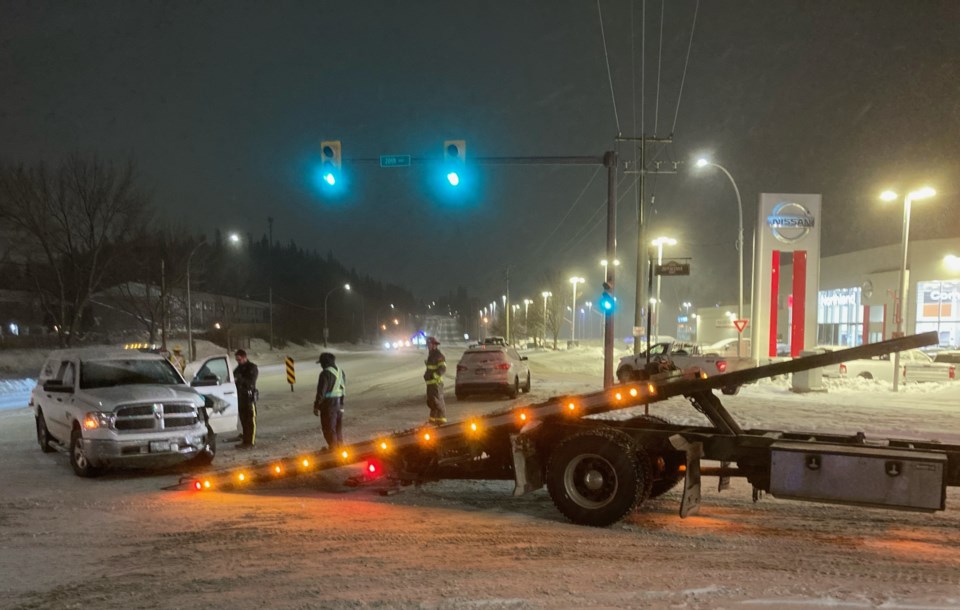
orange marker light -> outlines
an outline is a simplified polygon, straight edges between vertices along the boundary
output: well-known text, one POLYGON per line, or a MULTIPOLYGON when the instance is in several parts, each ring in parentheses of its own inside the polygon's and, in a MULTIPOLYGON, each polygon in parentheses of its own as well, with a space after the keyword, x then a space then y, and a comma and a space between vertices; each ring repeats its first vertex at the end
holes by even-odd
POLYGON ((276 474, 281 474, 282 470, 281 466, 277 465, 278 466, 275 466, 274 470, 276 474))
POLYGON ((209 489, 211 488, 211 484, 209 480, 205 480, 203 483, 203 485, 205 489, 209 489))
POLYGON ((656 394, 656 387, 651 383, 652 384, 648 384, 648 391, 650 395, 656 394))
POLYGON ((244 480, 245 482, 246 477, 244 473, 240 473, 238 476, 239 481, 243 482, 244 480))
POLYGON ((638 391, 637 388, 630 388, 629 393, 631 397, 635 397, 638 395, 638 391))
POLYGON ((303 467, 309 467, 310 464, 308 459, 304 459, 302 462, 303 467))
POLYGON ((478 426, 476 422, 472 422, 471 421, 470 426, 471 431, 475 432, 478 430, 478 426))
POLYGON ((344 460, 348 459, 349 455, 349 454, 345 449, 343 452, 342 450, 341 456, 344 460))
POLYGON ((521 412, 519 415, 519 419, 522 421, 526 421, 528 417, 527 416, 526 412, 521 412))
POLYGON ((429 432, 425 433, 424 433, 423 437, 425 441, 429 441, 431 440, 431 436, 429 432))
POLYGON ((384 441, 382 442, 381 442, 379 446, 381 450, 387 450, 388 448, 388 444, 384 441))
POLYGON ((620 392, 616 392, 614 396, 617 401, 623 400, 622 399, 622 395, 620 392))

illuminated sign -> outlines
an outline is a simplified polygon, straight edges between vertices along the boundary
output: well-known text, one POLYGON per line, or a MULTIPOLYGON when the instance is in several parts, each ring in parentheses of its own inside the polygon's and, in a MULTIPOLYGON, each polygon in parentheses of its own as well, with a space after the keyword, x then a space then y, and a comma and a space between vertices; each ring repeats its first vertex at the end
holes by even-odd
POLYGON ((845 306, 858 305, 858 300, 859 288, 853 288, 849 289, 840 289, 820 291, 818 297, 820 307, 845 306))
POLYGON ((772 212, 767 218, 767 223, 774 237, 781 242, 788 243, 796 242, 806 237, 815 225, 815 219, 805 207, 798 203, 792 202, 780 202, 773 207, 772 212))

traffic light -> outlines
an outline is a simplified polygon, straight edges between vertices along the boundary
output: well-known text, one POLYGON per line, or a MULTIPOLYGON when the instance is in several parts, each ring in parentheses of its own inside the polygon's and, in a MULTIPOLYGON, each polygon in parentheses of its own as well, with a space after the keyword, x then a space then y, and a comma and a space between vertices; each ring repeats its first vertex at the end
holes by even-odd
POLYGON ((338 140, 334 141, 321 141, 322 174, 322 179, 330 186, 335 186, 339 177, 342 163, 341 154, 341 142, 338 140))
POLYGON ((616 304, 615 298, 612 295, 613 286, 605 281, 603 284, 603 292, 599 299, 599 305, 602 311, 606 314, 614 311, 616 304))
POLYGON ((444 143, 444 156, 446 177, 449 184, 455 187, 459 185, 461 181, 461 175, 462 169, 465 164, 465 159, 466 145, 464 140, 446 140, 444 143))

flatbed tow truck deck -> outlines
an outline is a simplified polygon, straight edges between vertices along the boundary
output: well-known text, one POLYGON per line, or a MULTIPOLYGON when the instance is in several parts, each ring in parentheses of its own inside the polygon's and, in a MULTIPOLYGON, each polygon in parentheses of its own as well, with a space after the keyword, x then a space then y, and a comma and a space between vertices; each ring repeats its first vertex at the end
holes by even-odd
POLYGON ((936 333, 926 333, 714 376, 684 374, 673 371, 592 393, 552 398, 541 403, 516 407, 459 422, 415 428, 338 448, 269 459, 182 480, 178 487, 199 490, 224 490, 366 462, 363 475, 352 483, 388 480, 399 485, 448 479, 513 480, 517 496, 546 486, 557 509, 575 523, 602 527, 617 522, 649 498, 657 497, 683 481, 680 516, 686 516, 700 509, 701 476, 718 476, 720 491, 729 485, 729 476, 745 477, 753 486, 755 501, 765 492, 781 498, 919 511, 944 510, 947 486, 960 486, 960 446, 904 439, 869 439, 861 433, 846 435, 741 428, 714 392, 720 388, 937 343, 936 333), (648 414, 651 405, 681 395, 708 419, 710 426, 680 426, 648 414), (586 416, 644 406, 644 414, 615 421, 592 419, 586 416), (721 463, 718 467, 701 467, 702 459, 721 463))

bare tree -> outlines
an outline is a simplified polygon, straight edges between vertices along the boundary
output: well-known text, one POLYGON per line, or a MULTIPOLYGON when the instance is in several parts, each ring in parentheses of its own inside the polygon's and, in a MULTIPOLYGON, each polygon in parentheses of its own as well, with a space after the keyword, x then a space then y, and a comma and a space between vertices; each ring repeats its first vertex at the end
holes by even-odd
POLYGON ((548 306, 546 314, 546 326, 547 330, 553 339, 553 349, 557 350, 558 339, 563 318, 563 309, 566 305, 566 282, 564 282, 560 273, 554 269, 549 269, 544 272, 544 282, 553 296, 548 301, 548 306))
POLYGON ((27 261, 27 268, 43 307, 52 320, 62 346, 68 346, 81 330, 82 317, 91 297, 102 285, 105 275, 121 251, 121 246, 136 228, 145 222, 146 198, 135 186, 135 167, 129 162, 122 167, 74 154, 53 170, 44 164, 0 166, 0 221, 7 223, 16 236, 20 256, 27 261))

